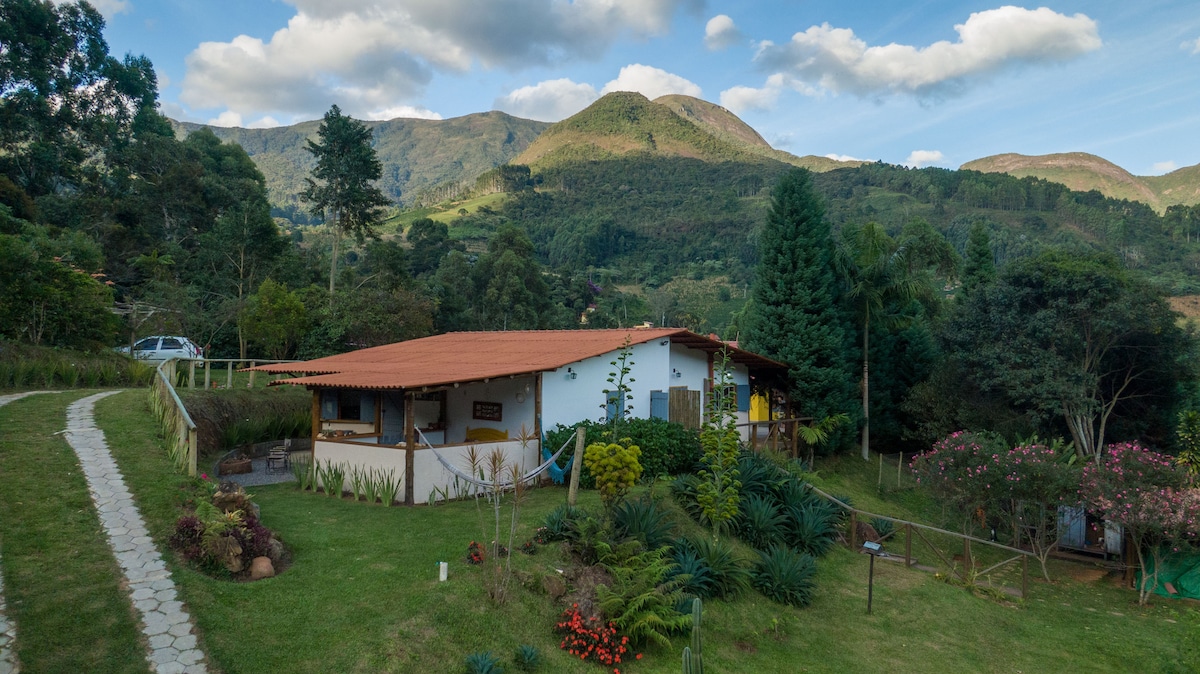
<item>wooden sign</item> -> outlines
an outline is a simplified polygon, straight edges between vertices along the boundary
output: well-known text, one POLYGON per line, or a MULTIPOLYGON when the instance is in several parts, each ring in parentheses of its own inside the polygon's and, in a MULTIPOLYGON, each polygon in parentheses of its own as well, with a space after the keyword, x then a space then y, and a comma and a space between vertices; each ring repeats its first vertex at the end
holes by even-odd
POLYGON ((502 404, 494 402, 473 401, 473 418, 478 420, 495 421, 502 421, 502 404))

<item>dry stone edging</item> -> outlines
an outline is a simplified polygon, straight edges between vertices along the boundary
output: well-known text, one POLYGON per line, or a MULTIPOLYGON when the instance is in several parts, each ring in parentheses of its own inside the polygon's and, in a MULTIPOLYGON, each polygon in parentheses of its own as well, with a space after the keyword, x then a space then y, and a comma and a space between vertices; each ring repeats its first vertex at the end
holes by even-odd
MULTIPOLYGON (((0 572, 0 674, 19 674, 20 666, 15 652, 16 624, 7 617, 7 610, 4 595, 3 576, 0 572)), ((19 399, 36 394, 47 393, 55 393, 59 391, 31 391, 0 396, 0 407, 19 399)), ((2 566, 2 555, 0 555, 0 566, 2 566)))
POLYGON ((141 619, 141 627, 149 642, 147 658, 152 670, 159 674, 207 674, 203 653, 198 648, 191 618, 183 604, 178 600, 174 582, 151 538, 139 511, 107 446, 103 432, 94 423, 93 412, 96 401, 121 391, 107 391, 80 399, 68 406, 66 439, 77 455, 106 536, 126 579, 131 601, 141 619))

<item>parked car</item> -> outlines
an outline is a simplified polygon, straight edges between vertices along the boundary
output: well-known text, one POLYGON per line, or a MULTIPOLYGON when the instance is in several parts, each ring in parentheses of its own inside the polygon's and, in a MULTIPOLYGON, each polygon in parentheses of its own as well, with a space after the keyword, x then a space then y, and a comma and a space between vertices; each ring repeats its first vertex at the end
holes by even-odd
MULTIPOLYGON (((184 360, 198 360, 203 358, 203 350, 190 340, 184 337, 174 336, 149 336, 136 341, 133 350, 134 359, 155 363, 160 363, 173 358, 184 360)), ((120 353, 129 354, 131 349, 127 346, 117 349, 120 353)))

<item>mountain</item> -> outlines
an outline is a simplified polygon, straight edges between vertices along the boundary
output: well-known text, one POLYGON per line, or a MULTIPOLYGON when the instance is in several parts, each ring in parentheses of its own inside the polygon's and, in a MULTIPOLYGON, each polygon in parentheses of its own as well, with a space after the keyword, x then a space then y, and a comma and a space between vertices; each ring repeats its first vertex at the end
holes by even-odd
MULTIPOLYGON (((402 204, 412 203, 419 194, 437 185, 473 181, 477 175, 507 162, 524 150, 547 127, 547 123, 518 118, 496 110, 443 120, 401 119, 363 122, 373 131, 373 143, 384 170, 380 186, 389 197, 402 204)), ((314 163, 312 155, 306 151, 306 139, 315 137, 321 121, 315 120, 289 126, 264 129, 209 127, 221 140, 237 142, 243 147, 264 175, 272 203, 281 207, 300 206, 297 194, 303 189, 314 163)), ((185 135, 205 125, 172 121, 178 135, 185 135)))
POLYGON ((1161 213, 1168 207, 1177 204, 1192 205, 1200 203, 1200 166, 1186 167, 1162 176, 1139 177, 1100 157, 1085 153, 1065 153, 1031 156, 1010 153, 990 156, 962 164, 961 169, 992 173, 1005 173, 1018 177, 1032 176, 1063 184, 1074 190, 1083 192, 1095 190, 1109 197, 1145 203, 1161 213))
POLYGON ((654 157, 680 157, 712 162, 735 162, 760 163, 766 160, 805 167, 818 172, 857 164, 815 156, 799 157, 774 149, 755 131, 726 109, 699 99, 680 95, 667 95, 651 101, 641 94, 632 92, 614 92, 604 96, 579 113, 551 126, 512 162, 538 169, 571 162, 604 160, 628 155, 654 157))

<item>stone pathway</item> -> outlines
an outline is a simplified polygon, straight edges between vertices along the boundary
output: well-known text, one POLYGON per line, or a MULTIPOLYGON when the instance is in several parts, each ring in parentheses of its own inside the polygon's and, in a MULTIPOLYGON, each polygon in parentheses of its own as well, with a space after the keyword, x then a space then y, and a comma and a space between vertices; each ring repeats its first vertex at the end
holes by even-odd
MULTIPOLYGON (((3 587, 3 576, 0 572, 0 674, 17 674, 20 670, 14 647, 16 636, 16 625, 7 618, 3 587)), ((0 406, 27 396, 39 393, 53 393, 57 391, 34 391, 0 396, 0 406)), ((0 565, 2 565, 2 557, 0 557, 0 565)))
POLYGON ((203 653, 199 650, 191 619, 177 595, 174 584, 114 460, 108 450, 103 432, 94 425, 93 408, 97 401, 119 391, 108 391, 80 399, 68 407, 66 438, 78 456, 102 525, 127 582, 133 604, 141 616, 142 630, 149 640, 148 657, 152 670, 160 674, 207 674, 203 653))

